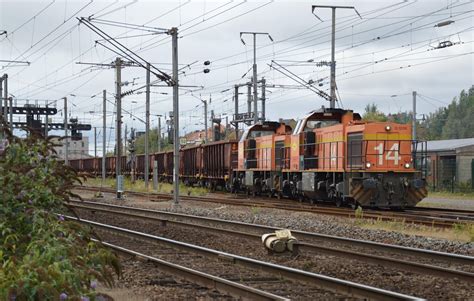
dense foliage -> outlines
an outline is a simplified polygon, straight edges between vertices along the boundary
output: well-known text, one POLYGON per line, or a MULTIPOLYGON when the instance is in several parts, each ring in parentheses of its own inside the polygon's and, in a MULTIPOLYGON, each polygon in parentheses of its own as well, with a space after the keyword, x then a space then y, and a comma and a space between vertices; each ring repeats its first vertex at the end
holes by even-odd
POLYGON ((458 98, 453 99, 451 103, 446 107, 441 108, 430 114, 426 121, 421 125, 426 128, 426 139, 432 140, 447 139, 474 138, 474 85, 467 92, 463 90, 460 94, 458 98))
POLYGON ((91 241, 92 233, 76 222, 64 220, 63 213, 73 213, 67 207, 67 203, 73 195, 70 190, 75 182, 79 180, 75 171, 57 160, 51 160, 55 156, 51 139, 45 140, 33 134, 24 139, 17 138, 6 132, 8 145, 4 150, 0 148, 0 189, 1 195, 0 220, 0 300, 92 300, 96 298, 95 288, 97 281, 111 285, 115 274, 121 271, 116 257, 97 242, 91 241))
MULTIPOLYGON (((436 111, 425 118, 417 121, 417 138, 425 140, 458 139, 463 138, 474 138, 474 85, 467 92, 462 90, 458 98, 454 98, 448 106, 440 108, 436 111)), ((412 112, 401 112, 394 114, 385 115, 383 112, 379 111, 376 104, 368 104, 363 115, 363 119, 367 121, 393 121, 399 123, 411 123, 412 117, 412 112)))
MULTIPOLYGON (((149 147, 150 153, 153 153, 158 151, 158 130, 159 129, 155 128, 150 130, 149 137, 149 147)), ((135 143, 136 154, 143 154, 145 151, 145 135, 140 135, 142 136, 137 137, 135 143)), ((161 139, 160 140, 161 146, 161 150, 163 151, 172 149, 172 143, 171 145, 166 137, 161 139)))
POLYGON ((365 108, 364 114, 362 115, 362 119, 365 121, 380 122, 387 121, 387 117, 383 112, 379 111, 377 105, 374 103, 370 104, 368 104, 365 108))

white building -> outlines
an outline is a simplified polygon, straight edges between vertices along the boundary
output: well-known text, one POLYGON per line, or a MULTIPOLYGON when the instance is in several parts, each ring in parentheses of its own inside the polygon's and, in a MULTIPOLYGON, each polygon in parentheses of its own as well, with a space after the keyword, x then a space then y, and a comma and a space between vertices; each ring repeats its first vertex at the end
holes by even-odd
POLYGON ((54 144, 62 144, 62 146, 53 147, 56 151, 59 158, 64 159, 66 151, 66 147, 65 143, 68 142, 68 159, 74 159, 87 158, 91 157, 89 154, 89 139, 87 136, 83 136, 81 140, 70 140, 72 139, 63 140, 53 139, 54 144))

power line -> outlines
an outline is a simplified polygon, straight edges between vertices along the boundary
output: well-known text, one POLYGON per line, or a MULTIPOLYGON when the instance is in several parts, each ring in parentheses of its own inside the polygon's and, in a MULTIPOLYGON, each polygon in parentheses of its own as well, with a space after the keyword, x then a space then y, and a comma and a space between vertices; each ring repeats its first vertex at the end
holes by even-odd
MULTIPOLYGON (((13 35, 19 30, 27 24, 33 20, 34 20, 42 13, 46 10, 52 5, 54 4, 56 0, 54 0, 48 4, 38 12, 26 21, 8 33, 8 36, 12 36, 13 35)), ((4 38, 5 39, 7 38, 7 34, 4 38)))
MULTIPOLYGON (((23 56, 25 54, 31 49, 46 39, 53 33, 59 29, 59 28, 70 20, 76 15, 78 14, 93 2, 93 0, 91 0, 91 1, 83 6, 73 14, 66 20, 62 23, 58 25, 52 30, 50 31, 45 35, 41 38, 28 49, 26 50, 15 59, 16 60, 23 56)), ((7 66, 4 68, 8 68, 8 64, 7 66)))

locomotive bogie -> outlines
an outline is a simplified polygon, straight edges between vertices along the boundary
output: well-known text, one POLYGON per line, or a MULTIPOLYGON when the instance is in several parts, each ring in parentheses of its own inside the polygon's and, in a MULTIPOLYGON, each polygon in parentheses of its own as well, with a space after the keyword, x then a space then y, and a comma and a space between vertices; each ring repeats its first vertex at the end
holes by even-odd
POLYGON ((417 177, 416 173, 363 173, 361 177, 353 177, 350 181, 350 193, 363 207, 392 208, 398 208, 413 207, 422 199, 427 195, 426 183, 425 180, 417 177))

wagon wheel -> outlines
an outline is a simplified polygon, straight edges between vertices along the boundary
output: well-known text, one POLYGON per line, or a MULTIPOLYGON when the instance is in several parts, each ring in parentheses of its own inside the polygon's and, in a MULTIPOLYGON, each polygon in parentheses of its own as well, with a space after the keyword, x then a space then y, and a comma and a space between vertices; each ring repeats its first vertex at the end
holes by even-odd
POLYGON ((342 200, 342 198, 338 197, 336 192, 335 188, 330 188, 328 192, 328 197, 331 201, 335 203, 336 207, 341 207, 343 203, 342 200))
POLYGON ((303 194, 299 194, 298 197, 298 201, 301 203, 303 203, 305 199, 304 195, 303 194))
POLYGON ((225 190, 228 192, 233 193, 233 189, 231 184, 227 182, 225 184, 225 190))

